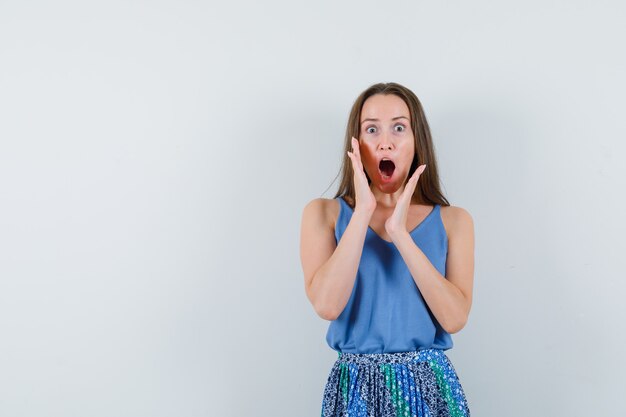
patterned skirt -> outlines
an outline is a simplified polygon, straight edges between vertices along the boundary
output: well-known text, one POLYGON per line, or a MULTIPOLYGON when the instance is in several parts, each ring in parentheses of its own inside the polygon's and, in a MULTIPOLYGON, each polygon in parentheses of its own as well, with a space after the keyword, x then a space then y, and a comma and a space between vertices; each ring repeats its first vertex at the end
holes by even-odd
POLYGON ((470 417, 470 412, 464 391, 452 363, 442 349, 430 348, 409 352, 363 354, 357 353, 340 353, 331 370, 325 386, 321 413, 321 417, 427 417, 456 416, 470 417))

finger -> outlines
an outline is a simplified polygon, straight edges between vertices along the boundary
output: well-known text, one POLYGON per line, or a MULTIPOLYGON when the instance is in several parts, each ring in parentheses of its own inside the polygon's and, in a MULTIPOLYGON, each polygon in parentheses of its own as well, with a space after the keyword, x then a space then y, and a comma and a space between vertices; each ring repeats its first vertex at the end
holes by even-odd
POLYGON ((349 151, 347 151, 347 153, 350 158, 352 167, 355 174, 356 175, 358 175, 358 172, 363 170, 362 165, 356 160, 355 155, 355 154, 349 151))
POLYGON ((354 168, 355 164, 354 159, 354 155, 351 153, 353 152, 347 151, 347 154, 349 157, 350 158, 352 167, 354 168))
POLYGON ((418 175, 415 174, 416 170, 405 186, 405 191, 407 194, 407 198, 409 198, 413 194, 416 187, 418 175))
POLYGON ((347 151, 347 153, 350 158, 352 162, 353 167, 355 167, 355 168, 359 166, 359 162, 356 158, 356 155, 353 150, 352 152, 348 151, 347 151))
POLYGON ((358 139, 357 139, 353 137, 354 151, 354 152, 360 162, 361 159, 360 152, 360 147, 358 139))
POLYGON ((406 193, 410 196, 412 195, 416 187, 417 182, 416 179, 418 177, 413 177, 407 184, 404 190, 408 192, 406 193))
POLYGON ((363 167, 360 153, 360 149, 359 145, 358 140, 355 139, 355 146, 354 155, 360 169, 363 169, 363 167))

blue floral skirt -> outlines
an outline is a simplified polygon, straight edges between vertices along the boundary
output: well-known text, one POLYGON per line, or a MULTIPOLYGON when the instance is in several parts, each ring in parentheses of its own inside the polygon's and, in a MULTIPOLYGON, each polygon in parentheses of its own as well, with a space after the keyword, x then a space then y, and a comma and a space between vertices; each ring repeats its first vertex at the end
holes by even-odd
POLYGON ((325 386, 321 413, 321 417, 412 417, 471 416, 464 391, 452 363, 442 349, 430 348, 409 352, 362 354, 340 352, 331 370, 325 386))

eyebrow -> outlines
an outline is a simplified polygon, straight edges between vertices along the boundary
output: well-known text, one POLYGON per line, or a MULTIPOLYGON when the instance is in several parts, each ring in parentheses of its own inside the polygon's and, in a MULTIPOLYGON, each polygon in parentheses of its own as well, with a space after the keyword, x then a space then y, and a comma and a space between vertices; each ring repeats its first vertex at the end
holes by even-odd
MULTIPOLYGON (((360 123, 362 124, 368 121, 379 121, 379 119, 369 118, 365 119, 360 123)), ((409 120, 407 117, 403 116, 398 116, 391 119, 392 121, 395 120, 402 118, 409 120)))

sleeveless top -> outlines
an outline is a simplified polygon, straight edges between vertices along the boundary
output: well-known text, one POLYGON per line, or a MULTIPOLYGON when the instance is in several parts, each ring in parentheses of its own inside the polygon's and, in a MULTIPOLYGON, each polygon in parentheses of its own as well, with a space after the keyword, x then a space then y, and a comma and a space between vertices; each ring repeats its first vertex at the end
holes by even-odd
MULTIPOLYGON (((351 295, 342 313, 329 324, 326 339, 329 346, 338 352, 361 353, 386 353, 414 351, 429 348, 450 349, 453 345, 451 335, 442 328, 427 305, 400 253, 393 243, 383 239, 368 226, 360 262, 351 295)), ((445 277, 445 266, 447 255, 447 237, 440 213, 440 205, 436 204, 428 215, 410 234, 413 240, 439 272, 445 277)), ((335 240, 339 242, 353 214, 353 210, 342 197, 337 197, 340 205, 340 210, 335 229, 335 240)))

